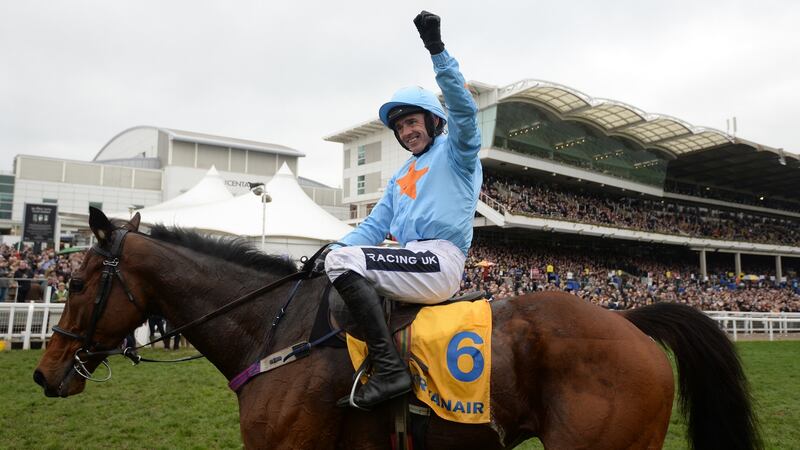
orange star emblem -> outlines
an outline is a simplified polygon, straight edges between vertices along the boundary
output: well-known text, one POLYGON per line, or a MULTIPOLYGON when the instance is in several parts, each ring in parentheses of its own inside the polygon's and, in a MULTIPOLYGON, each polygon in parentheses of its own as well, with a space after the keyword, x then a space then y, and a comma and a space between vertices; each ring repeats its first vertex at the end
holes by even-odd
POLYGON ((413 199, 416 199, 416 182, 430 169, 427 167, 417 171, 415 167, 416 161, 413 161, 409 167, 408 172, 401 178, 397 180, 397 183, 400 187, 400 193, 408 196, 413 199))

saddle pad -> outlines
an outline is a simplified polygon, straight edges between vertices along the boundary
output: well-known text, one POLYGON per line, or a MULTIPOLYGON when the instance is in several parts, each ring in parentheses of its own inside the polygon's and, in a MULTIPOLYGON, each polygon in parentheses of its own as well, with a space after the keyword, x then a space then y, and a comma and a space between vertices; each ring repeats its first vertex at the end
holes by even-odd
MULTIPOLYGON (((474 424, 490 422, 491 327, 491 308, 486 300, 472 302, 459 302, 446 305, 423 307, 410 327, 410 343, 403 345, 410 355, 409 366, 414 382, 413 390, 417 398, 428 405, 439 417, 456 422, 474 424)), ((354 367, 358 368, 366 357, 367 351, 365 342, 347 335, 347 347, 354 367)))

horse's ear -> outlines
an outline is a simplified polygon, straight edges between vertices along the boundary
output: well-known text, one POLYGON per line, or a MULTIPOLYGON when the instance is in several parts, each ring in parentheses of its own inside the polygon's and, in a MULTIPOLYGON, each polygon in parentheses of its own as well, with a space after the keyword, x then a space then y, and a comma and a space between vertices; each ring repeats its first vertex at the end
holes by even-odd
POLYGON ((90 206, 90 211, 89 224, 92 231, 100 242, 105 242, 113 230, 113 226, 105 214, 99 209, 90 206))
POLYGON ((139 212, 137 212, 129 221, 131 231, 138 231, 139 225, 140 225, 141 217, 139 212))

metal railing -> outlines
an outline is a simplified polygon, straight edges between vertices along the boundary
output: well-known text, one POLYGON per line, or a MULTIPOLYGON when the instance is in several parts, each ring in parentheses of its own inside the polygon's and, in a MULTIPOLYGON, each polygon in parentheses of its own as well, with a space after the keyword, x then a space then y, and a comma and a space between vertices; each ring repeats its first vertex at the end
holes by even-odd
POLYGON ((10 342, 22 342, 23 349, 30 349, 31 341, 44 342, 52 336, 52 326, 57 324, 63 312, 65 304, 61 303, 41 303, 30 302, 26 303, 0 303, 0 338, 10 342))
POLYGON ((771 342, 777 337, 787 337, 793 333, 800 337, 800 313, 791 312, 775 313, 749 312, 719 311, 707 311, 706 314, 717 322, 723 330, 732 335, 734 341, 738 340, 740 334, 751 336, 758 334, 762 334, 768 337, 771 342))
POLYGON ((498 201, 493 198, 483 191, 481 191, 479 195, 479 199, 492 208, 502 214, 506 214, 507 211, 507 207, 498 201))
MULTIPOLYGON (((52 326, 58 324, 66 304, 60 303, 30 303, 0 303, 0 339, 15 343, 22 342, 22 349, 31 349, 31 342, 46 343, 53 333, 52 326)), ((734 341, 738 340, 741 334, 752 336, 762 334, 771 341, 778 337, 788 337, 792 335, 800 339, 800 313, 762 313, 718 311, 705 311, 705 313, 719 324, 720 328, 731 335, 734 341)), ((145 325, 136 331, 137 341, 146 342, 147 330, 145 325)))

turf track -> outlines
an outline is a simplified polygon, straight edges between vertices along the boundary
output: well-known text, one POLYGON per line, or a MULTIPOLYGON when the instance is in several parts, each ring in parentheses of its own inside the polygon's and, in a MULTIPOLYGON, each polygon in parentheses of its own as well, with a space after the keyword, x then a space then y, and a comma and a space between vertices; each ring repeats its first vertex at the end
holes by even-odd
MULTIPOLYGON (((225 379, 205 360, 174 365, 142 364, 136 367, 118 357, 111 360, 115 376, 109 383, 91 384, 83 394, 65 399, 46 399, 32 380, 32 372, 42 352, 38 350, 25 351, 15 350, 0 353, 0 404, 4 405, 0 419, 0 448, 29 449, 55 448, 74 449, 114 449, 240 448, 237 407, 234 395, 227 389, 225 379)), ((800 341, 780 342, 741 342, 737 344, 752 386, 767 449, 800 449, 800 341)), ((665 449, 685 449, 683 424, 674 412, 665 449)), ((192 353, 188 351, 168 352, 159 349, 146 352, 147 356, 164 358, 192 353)), ((537 442, 530 441, 517 448, 524 449, 542 448, 537 442)))

